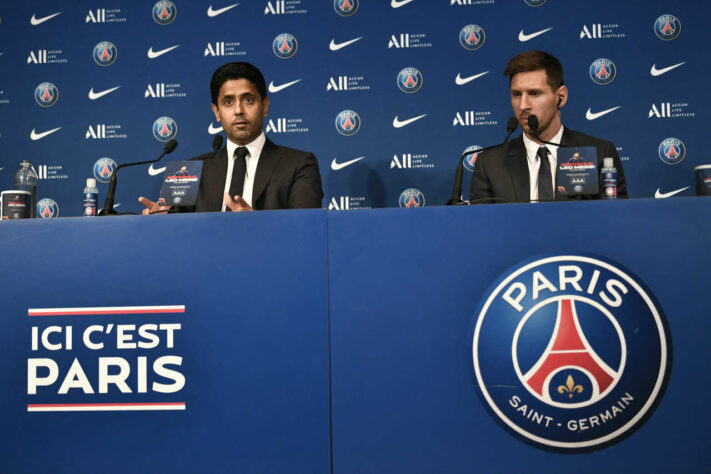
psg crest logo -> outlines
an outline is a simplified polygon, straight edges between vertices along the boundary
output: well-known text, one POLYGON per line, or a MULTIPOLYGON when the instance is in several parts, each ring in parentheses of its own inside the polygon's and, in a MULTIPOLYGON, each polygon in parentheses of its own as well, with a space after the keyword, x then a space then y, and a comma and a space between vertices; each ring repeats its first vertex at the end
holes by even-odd
POLYGON ((103 66, 110 66, 116 61, 117 57, 117 50, 114 44, 110 42, 106 41, 102 41, 95 46, 93 50, 93 56, 94 60, 98 65, 103 66))
POLYGON ((116 168, 116 162, 110 158, 105 157, 98 159, 94 166, 93 171, 94 175, 97 180, 103 183, 107 183, 110 181, 114 171, 116 168))
POLYGON ((466 148, 463 153, 468 153, 465 157, 463 162, 464 166, 468 171, 473 172, 478 155, 477 151, 483 148, 477 145, 473 145, 466 148))
POLYGON ((654 26, 654 31, 656 36, 661 39, 667 41, 675 40, 681 34, 681 23, 679 19, 673 15, 663 15, 656 19, 654 26))
POLYGON ((348 17, 354 15, 357 11, 359 7, 359 0, 334 0, 334 9, 339 16, 348 17))
POLYGON ((614 81, 616 74, 616 67, 614 63, 608 59, 601 58, 594 61, 589 68, 590 77, 596 84, 603 85, 607 85, 614 81))
POLYGON ((361 127, 361 120, 358 114, 351 110, 344 110, 337 115, 335 122, 336 128, 340 134, 347 136, 355 135, 361 127))
POLYGON ((37 203, 37 216, 40 218, 52 218, 59 217, 59 208, 56 202, 52 199, 48 198, 44 198, 37 203))
POLYGON ((618 442, 630 434, 650 416, 662 397, 671 368, 671 339, 663 312, 653 295, 639 278, 614 262, 595 257, 578 255, 561 255, 533 260, 509 271, 493 286, 475 320, 472 347, 474 375, 481 397, 495 419, 514 435, 539 448, 568 452, 589 451, 603 448, 618 442))
POLYGON ((425 207, 425 198, 423 193, 417 189, 413 188, 409 188, 402 192, 399 198, 399 207, 404 207, 408 208, 413 207, 425 207))
POLYGON ((43 82, 36 87, 34 93, 35 100, 37 104, 43 107, 50 107, 56 104, 58 100, 59 94, 57 87, 53 83, 47 82, 43 82))
POLYGON ((486 36, 484 29, 477 25, 472 24, 464 27, 459 34, 459 41, 462 46, 467 50, 474 51, 479 49, 485 44, 486 36))
POLYGON ((174 3, 168 0, 162 0, 156 3, 155 3, 152 9, 152 16, 155 22, 161 25, 167 25, 171 23, 175 20, 177 13, 177 9, 174 3))
POLYGON ((415 93, 421 89, 423 82, 423 77, 419 70, 409 67, 400 71, 397 77, 397 84, 400 90, 407 93, 415 93))
POLYGON ((169 141, 174 138, 177 134, 177 124, 172 118, 163 116, 157 119, 154 123, 152 128, 154 137, 161 142, 165 142, 169 141))
POLYGON ((296 54, 298 46, 296 38, 292 35, 288 33, 283 33, 274 38, 272 46, 274 54, 281 59, 290 59, 296 54))
POLYGON ((667 138, 661 142, 658 148, 658 153, 660 158, 664 163, 673 165, 681 162, 685 158, 686 152, 685 144, 680 140, 676 138, 667 138))
POLYGON ((529 6, 534 7, 539 7, 544 5, 547 1, 548 0, 524 0, 524 3, 529 6))

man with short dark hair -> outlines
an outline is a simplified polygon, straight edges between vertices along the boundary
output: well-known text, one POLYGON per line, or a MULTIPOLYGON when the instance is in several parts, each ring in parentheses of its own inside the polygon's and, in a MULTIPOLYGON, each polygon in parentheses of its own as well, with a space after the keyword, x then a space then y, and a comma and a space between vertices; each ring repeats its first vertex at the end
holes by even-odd
MULTIPOLYGON (((221 122, 228 139, 227 144, 214 157, 212 152, 196 158, 204 160, 195 210, 199 212, 244 211, 270 209, 321 208, 323 194, 318 164, 314 154, 276 145, 263 134, 263 119, 267 116, 269 105, 264 77, 257 67, 245 62, 233 62, 219 67, 213 75, 210 85, 213 111, 218 122, 221 122)), ((141 197, 139 201, 146 207, 144 214, 166 211, 170 208, 141 197)))
POLYGON ((511 102, 514 113, 523 131, 522 135, 504 145, 482 153, 477 160, 471 182, 470 200, 480 202, 532 202, 556 200, 555 174, 558 146, 543 143, 543 141, 559 143, 564 147, 594 146, 597 150, 598 169, 602 168, 603 158, 612 157, 618 174, 617 197, 627 198, 627 188, 623 169, 615 146, 610 142, 586 135, 563 127, 561 117, 561 109, 568 101, 568 90, 564 83, 562 66, 554 56, 542 51, 528 51, 511 58, 503 74, 509 77, 511 102), (534 115, 538 118, 537 138, 528 125, 528 117, 534 115))

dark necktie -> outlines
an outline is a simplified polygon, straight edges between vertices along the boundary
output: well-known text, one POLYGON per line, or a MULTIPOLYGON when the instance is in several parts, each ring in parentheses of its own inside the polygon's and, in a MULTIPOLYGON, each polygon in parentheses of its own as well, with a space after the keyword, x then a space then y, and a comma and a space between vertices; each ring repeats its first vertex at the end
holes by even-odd
POLYGON ((547 147, 543 146, 539 148, 537 155, 540 160, 540 165, 538 175, 538 202, 546 201, 550 201, 554 200, 552 178, 550 164, 548 158, 548 152, 547 147))
MULTIPOLYGON (((246 147, 237 147, 234 153, 234 162, 229 194, 232 199, 235 195, 242 196, 244 183, 246 172, 246 157, 249 153, 246 147)), ((225 209, 229 211, 229 208, 225 209)))

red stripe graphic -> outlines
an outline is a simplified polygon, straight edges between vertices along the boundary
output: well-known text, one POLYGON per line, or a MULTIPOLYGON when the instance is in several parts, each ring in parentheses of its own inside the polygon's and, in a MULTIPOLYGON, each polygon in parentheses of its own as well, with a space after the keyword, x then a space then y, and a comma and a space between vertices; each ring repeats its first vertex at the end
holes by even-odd
POLYGON ((86 315, 105 315, 128 314, 149 314, 168 313, 172 314, 185 312, 185 305, 174 305, 172 306, 136 306, 114 307, 97 307, 75 308, 28 308, 28 317, 41 316, 63 316, 86 315))
POLYGON ((168 402, 154 403, 147 402, 143 403, 83 403, 61 404, 28 404, 28 408, 53 407, 102 407, 125 406, 129 407, 132 406, 185 406, 185 402, 168 402))

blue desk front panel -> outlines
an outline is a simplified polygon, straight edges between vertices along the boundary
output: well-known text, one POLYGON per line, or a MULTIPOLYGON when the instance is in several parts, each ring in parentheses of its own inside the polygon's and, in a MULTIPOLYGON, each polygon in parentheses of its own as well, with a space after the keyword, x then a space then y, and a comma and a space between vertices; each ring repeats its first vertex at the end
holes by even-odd
MULTIPOLYGON (((595 202, 388 210, 329 214, 330 307, 332 355, 333 473, 612 472, 697 472, 709 469, 711 444, 706 429, 711 419, 707 407, 710 321, 707 301, 711 260, 708 245, 711 234, 710 200, 679 199, 664 201, 595 202), (473 329, 485 301, 502 277, 540 257, 559 255, 594 256, 634 276, 666 315, 671 369, 669 381, 657 409, 648 409, 649 418, 602 449, 575 450, 537 444, 506 426, 482 397, 473 367, 473 329)), ((639 340, 656 336, 645 312, 629 312, 627 302, 613 315, 619 320, 626 343, 626 364, 620 386, 661 365, 660 354, 640 352, 639 340)), ((511 371, 511 337, 481 341, 490 351, 502 344, 501 371, 511 371)), ((584 430, 569 430, 569 440, 602 437, 615 420, 591 428, 587 419, 584 430)), ((508 410, 515 425, 547 434, 525 411, 508 410)), ((485 387, 494 394, 521 394, 514 384, 485 387)), ((570 409, 564 421, 576 418, 576 409, 570 409)), ((630 394, 639 400, 645 394, 630 389, 630 394)), ((601 345, 614 346, 615 338, 601 345)), ((601 340, 588 338, 593 346, 601 340)))
POLYGON ((315 211, 155 216, 151 217, 77 218, 47 221, 3 222, 0 227, 3 262, 0 285, 3 289, 2 315, 0 319, 1 397, 0 425, 3 429, 0 470, 14 473, 75 472, 330 472, 326 241, 326 212, 315 211), (58 307, 66 315, 41 316, 58 307), (67 349, 67 326, 72 328, 71 349, 67 349), (141 313, 137 306, 155 306, 141 313), (50 370, 56 365, 56 382, 50 370))

